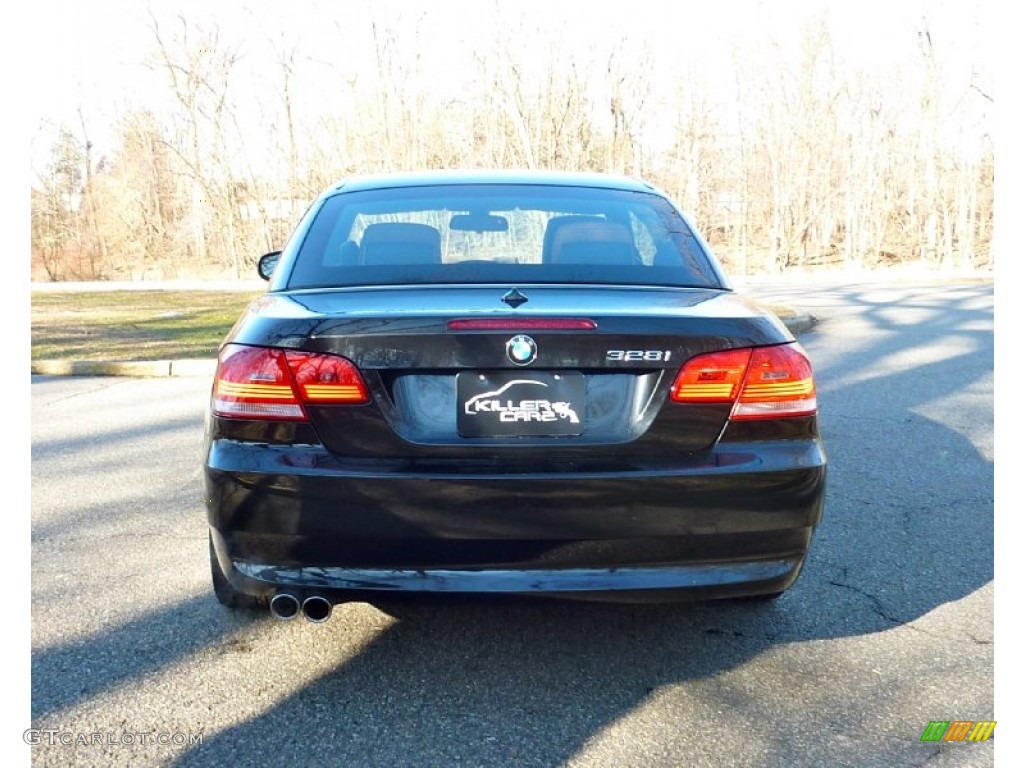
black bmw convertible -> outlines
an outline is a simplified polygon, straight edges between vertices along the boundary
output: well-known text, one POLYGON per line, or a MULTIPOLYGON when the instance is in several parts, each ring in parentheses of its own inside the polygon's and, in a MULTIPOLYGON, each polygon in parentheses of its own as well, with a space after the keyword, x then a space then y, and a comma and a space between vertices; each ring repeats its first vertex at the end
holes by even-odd
POLYGON ((284 249, 259 260, 269 291, 252 303, 221 346, 206 428, 205 468, 213 586, 219 601, 234 608, 268 606, 275 617, 325 621, 337 602, 430 593, 541 596, 601 600, 659 600, 779 596, 796 581, 822 513, 826 471, 811 364, 786 327, 768 311, 734 294, 706 242, 667 196, 640 180, 594 174, 437 172, 350 179, 327 190, 308 208, 284 249))

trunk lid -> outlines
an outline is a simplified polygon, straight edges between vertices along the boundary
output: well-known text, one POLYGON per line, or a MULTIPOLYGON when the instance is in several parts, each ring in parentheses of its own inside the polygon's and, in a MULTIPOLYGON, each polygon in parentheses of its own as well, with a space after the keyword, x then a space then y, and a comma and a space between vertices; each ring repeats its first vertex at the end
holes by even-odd
POLYGON ((669 391, 681 364, 695 355, 731 348, 783 343, 793 337, 770 313, 726 290, 647 287, 529 285, 517 287, 526 301, 513 308, 500 300, 514 288, 508 285, 447 286, 443 285, 319 290, 269 294, 256 301, 228 340, 245 344, 279 346, 340 355, 356 363, 373 395, 369 406, 309 406, 306 411, 326 448, 341 456, 387 458, 513 457, 520 451, 535 458, 540 445, 549 461, 624 455, 622 445, 629 444, 628 454, 649 464, 652 458, 704 451, 712 447, 727 422, 730 406, 719 404, 682 405, 669 401, 669 391), (592 327, 570 329, 534 327, 549 319, 592 321, 592 327), (509 321, 506 328, 475 329, 478 321, 509 321))

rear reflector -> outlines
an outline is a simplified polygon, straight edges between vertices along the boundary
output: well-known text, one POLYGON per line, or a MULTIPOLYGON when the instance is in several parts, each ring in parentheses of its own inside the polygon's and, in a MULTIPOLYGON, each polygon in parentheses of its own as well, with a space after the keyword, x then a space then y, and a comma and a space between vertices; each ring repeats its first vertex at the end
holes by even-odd
POLYGON ((797 343, 777 346, 749 349, 737 349, 697 356, 688 361, 680 371, 672 388, 671 399, 681 403, 734 403, 730 419, 735 420, 750 420, 811 415, 817 412, 816 393, 810 364, 797 343))
POLYGON ((213 391, 212 408, 215 415, 232 418, 271 420, 306 420, 303 404, 362 404, 369 401, 368 391, 356 367, 347 359, 335 356, 234 345, 227 345, 221 353, 213 391))
POLYGON ((478 319, 466 319, 452 320, 447 323, 448 330, 453 331, 482 330, 499 330, 504 331, 527 330, 594 330, 597 326, 595 321, 588 319, 562 318, 480 318, 478 319))

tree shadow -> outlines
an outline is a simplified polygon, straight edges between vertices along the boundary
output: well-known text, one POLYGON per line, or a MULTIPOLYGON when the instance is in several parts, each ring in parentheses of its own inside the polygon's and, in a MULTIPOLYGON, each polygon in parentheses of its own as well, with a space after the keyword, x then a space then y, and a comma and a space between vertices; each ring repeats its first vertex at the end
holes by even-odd
MULTIPOLYGON (((985 434, 991 435, 992 314, 973 306, 946 306, 941 294, 911 295, 902 306, 920 309, 920 323, 905 324, 872 292, 856 288, 833 290, 859 322, 856 353, 836 348, 833 331, 801 338, 818 368, 822 428, 830 461, 827 506, 804 572, 795 588, 777 603, 725 602, 656 606, 532 601, 414 603, 388 607, 399 620, 377 632, 350 657, 344 654, 346 606, 324 627, 293 623, 286 632, 322 633, 325 651, 338 659, 317 678, 179 755, 179 765, 220 765, 264 759, 275 764, 461 765, 563 765, 597 742, 625 717, 636 716, 644 741, 627 745, 619 755, 636 749, 637 761, 675 765, 687 742, 672 729, 707 728, 712 739, 717 712, 743 723, 750 765, 814 764, 801 750, 828 737, 861 734, 854 754, 837 742, 830 764, 886 765, 894 742, 924 759, 940 749, 913 743, 928 719, 919 709, 917 684, 873 674, 869 662, 843 658, 831 647, 810 641, 847 641, 914 624, 939 608, 974 594, 993 581, 992 458, 985 434), (773 665, 772 692, 735 676, 753 661, 773 665), (868 737, 885 706, 895 707, 885 739, 868 737), (795 643, 808 644, 801 660, 779 659, 776 650, 795 643), (668 706, 665 724, 643 724, 648 706, 668 706), (879 703, 877 712, 849 707, 856 697, 879 703)), ((195 611, 213 596, 202 596, 159 609, 138 620, 33 655, 33 720, 51 716, 229 637, 240 621, 262 633, 262 617, 228 615, 200 627, 193 638, 195 611), (76 664, 99 655, 112 660, 105 673, 72 687, 49 688, 51 681, 75 675, 76 664)), ((992 626, 968 626, 955 654, 924 626, 913 636, 928 645, 925 681, 952 686, 960 668, 990 669, 992 626)), ((964 304, 988 300, 991 286, 969 286, 964 304)))
POLYGON ((229 644, 233 634, 251 626, 273 621, 265 612, 239 611, 235 613, 220 611, 209 594, 202 594, 144 612, 138 617, 96 633, 49 648, 32 649, 32 720, 34 724, 122 685, 143 679, 190 656, 229 644))

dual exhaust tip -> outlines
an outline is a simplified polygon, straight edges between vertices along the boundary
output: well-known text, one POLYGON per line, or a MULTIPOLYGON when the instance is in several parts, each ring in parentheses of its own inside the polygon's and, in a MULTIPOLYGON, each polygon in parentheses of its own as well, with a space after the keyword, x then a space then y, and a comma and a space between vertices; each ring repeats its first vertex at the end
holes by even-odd
POLYGON ((293 593, 281 591, 276 593, 270 601, 270 612, 274 618, 285 621, 295 619, 300 613, 309 622, 318 624, 326 622, 331 616, 333 608, 332 602, 323 595, 313 594, 300 601, 299 596, 293 593))

